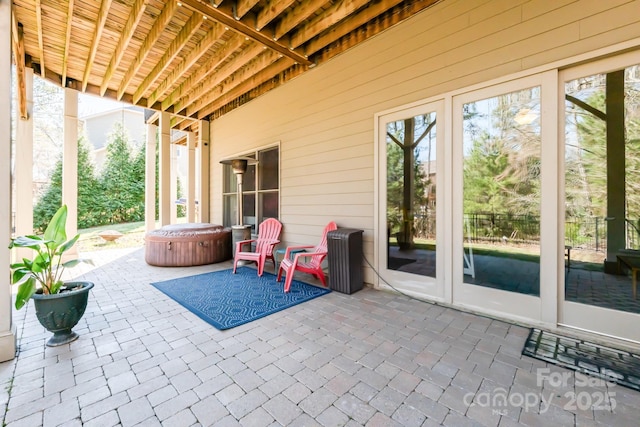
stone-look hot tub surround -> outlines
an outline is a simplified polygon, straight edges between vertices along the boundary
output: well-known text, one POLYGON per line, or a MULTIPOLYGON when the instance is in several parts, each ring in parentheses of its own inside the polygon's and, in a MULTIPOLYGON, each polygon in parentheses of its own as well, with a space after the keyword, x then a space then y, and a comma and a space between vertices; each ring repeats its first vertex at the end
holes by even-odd
POLYGON ((172 267, 195 266, 221 262, 231 258, 231 230, 222 226, 205 223, 188 223, 186 224, 174 224, 165 226, 159 229, 148 232, 145 237, 145 260, 149 265, 172 267))

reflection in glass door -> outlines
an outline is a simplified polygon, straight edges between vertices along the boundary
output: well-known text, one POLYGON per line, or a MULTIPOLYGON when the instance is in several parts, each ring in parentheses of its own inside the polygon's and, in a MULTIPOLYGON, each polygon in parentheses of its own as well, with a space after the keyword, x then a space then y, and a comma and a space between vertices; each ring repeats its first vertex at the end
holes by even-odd
POLYGON ((637 341, 640 337, 636 327, 640 312, 640 301, 634 293, 632 272, 640 267, 640 65, 612 65, 614 61, 625 62, 621 57, 612 61, 586 65, 563 72, 564 92, 564 124, 565 272, 564 301, 562 323, 637 341))
POLYGON ((432 112, 387 123, 386 128, 387 183, 387 205, 386 216, 388 235, 387 268, 432 277, 436 277, 436 145, 436 113, 432 112))
POLYGON ((533 87, 469 102, 463 104, 463 212, 464 282, 469 284, 536 296, 540 296, 540 182, 541 160, 540 87, 533 87))
POLYGON ((440 101, 426 104, 383 115, 378 118, 378 146, 381 173, 379 223, 379 235, 384 242, 378 255, 378 263, 385 271, 385 278, 393 281, 406 291, 437 298, 444 298, 443 261, 440 250, 442 239, 442 189, 444 180, 441 168, 444 133, 438 131, 442 126, 444 104, 440 101))

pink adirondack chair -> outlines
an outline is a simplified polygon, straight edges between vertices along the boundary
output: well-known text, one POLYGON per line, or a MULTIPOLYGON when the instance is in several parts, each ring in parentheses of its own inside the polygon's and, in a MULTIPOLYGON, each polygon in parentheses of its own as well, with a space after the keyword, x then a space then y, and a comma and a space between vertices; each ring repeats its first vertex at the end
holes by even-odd
POLYGON ((273 248, 280 242, 279 238, 282 228, 282 224, 276 219, 272 218, 268 218, 259 225, 258 238, 236 242, 233 273, 236 273, 237 264, 239 260, 244 260, 256 262, 258 269, 258 276, 262 276, 266 259, 270 259, 274 264, 275 270, 275 260, 273 254, 273 248), (252 242, 256 242, 256 247, 254 252, 250 251, 252 242), (245 245, 249 245, 249 251, 242 251, 245 245))
POLYGON ((330 222, 325 228, 320 243, 316 246, 290 246, 286 248, 286 252, 278 270, 277 281, 280 282, 283 271, 286 275, 284 287, 284 292, 288 292, 296 270, 311 274, 322 282, 323 286, 327 287, 325 276, 321 266, 322 262, 327 255, 327 233, 337 229, 336 222, 330 222), (299 249, 312 249, 311 251, 296 253, 292 260, 290 257, 290 252, 299 249))

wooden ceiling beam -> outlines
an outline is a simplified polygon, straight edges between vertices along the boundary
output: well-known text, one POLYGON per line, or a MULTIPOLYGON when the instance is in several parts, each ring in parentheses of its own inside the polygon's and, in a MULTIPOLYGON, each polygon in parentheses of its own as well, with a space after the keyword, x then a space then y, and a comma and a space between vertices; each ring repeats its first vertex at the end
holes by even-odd
POLYGON ((285 14, 285 16, 275 25, 273 40, 278 40, 302 22, 312 16, 316 11, 327 3, 327 0, 311 0, 306 2, 301 3, 285 14))
POLYGON ((278 54, 268 49, 261 54, 253 59, 244 67, 232 73, 226 75, 221 78, 217 75, 213 76, 219 81, 213 81, 207 87, 211 88, 201 97, 191 104, 193 105, 187 107, 186 116, 196 116, 201 108, 209 104, 222 95, 228 90, 250 79, 254 75, 258 74, 265 68, 283 57, 278 54))
MULTIPOLYGON (((263 46, 252 42, 252 46, 246 48, 237 56, 231 61, 192 87, 188 94, 175 103, 173 111, 180 112, 194 103, 199 99, 206 95, 210 89, 218 84, 226 78, 232 75, 264 52, 268 52, 276 57, 280 55, 270 50, 266 50, 263 46)), ((185 115, 189 116, 192 115, 188 113, 185 115)))
POLYGON ((127 47, 132 38, 141 19, 144 15, 144 11, 149 0, 135 0, 135 2, 132 6, 131 12, 123 29, 122 28, 121 36, 107 68, 101 87, 101 94, 104 94, 110 81, 111 80, 121 61, 127 47))
POLYGON ((19 115, 21 119, 26 120, 29 118, 28 113, 27 106, 25 58, 24 37, 24 32, 23 25, 18 23, 17 22, 14 14, 12 14, 12 40, 14 60, 16 68, 16 78, 19 115))
POLYGON ((182 5, 200 13, 220 23, 281 54, 294 60, 294 61, 307 66, 312 64, 304 54, 292 50, 263 33, 255 30, 255 25, 249 23, 248 20, 236 19, 220 10, 207 4, 199 2, 198 0, 181 0, 182 5))
POLYGON ((211 58, 184 81, 167 97, 162 101, 161 110, 166 110, 177 101, 188 93, 196 84, 204 79, 216 70, 216 68, 244 44, 245 42, 244 38, 235 33, 211 58))
POLYGON ((89 55, 85 66, 82 84, 82 92, 84 92, 87 86, 89 77, 92 69, 99 44, 106 21, 112 0, 102 0, 99 12, 94 33, 89 55))
POLYGON ((259 0, 237 0, 235 7, 235 11, 234 18, 239 19, 243 17, 257 4, 259 0))
MULTIPOLYGON (((370 6, 336 25, 332 26, 329 30, 315 38, 311 39, 305 46, 305 49, 309 55, 314 53, 349 33, 402 2, 404 0, 383 0, 370 6)), ((294 33, 293 38, 298 36, 294 33)))
POLYGON ((159 38, 176 11, 178 6, 176 1, 167 1, 160 14, 153 24, 151 29, 145 39, 141 48, 137 53, 135 61, 130 65, 117 91, 118 99, 122 98, 129 84, 144 62, 149 54, 153 46, 159 38))
POLYGON ((61 76, 64 87, 66 81, 67 75, 69 54, 70 44, 72 25, 74 5, 74 0, 69 0, 67 12, 67 19, 65 31, 66 31, 62 64, 63 67, 61 76))
MULTIPOLYGON (((325 30, 333 26, 357 11, 370 2, 367 0, 353 0, 335 3, 322 14, 314 17, 305 23, 301 28, 294 31, 289 40, 291 48, 296 48, 319 34, 325 30)), ((368 14, 372 18, 376 16, 368 14)))
POLYGON ((225 31, 223 27, 217 23, 213 23, 213 27, 188 55, 171 72, 168 77, 163 80, 148 98, 148 102, 152 105, 167 92, 168 89, 188 70, 195 65, 202 55, 208 51, 220 38, 225 31))
POLYGON ((298 0, 270 0, 266 6, 261 10, 257 13, 256 20, 256 30, 260 31, 261 30, 293 4, 298 0))
POLYGON ((45 78, 45 60, 43 35, 42 14, 42 9, 41 0, 35 0, 36 19, 37 25, 37 32, 39 52, 39 60, 41 72, 41 76, 45 78))
MULTIPOLYGON (((203 119, 213 112, 239 97, 254 88, 255 88, 273 78, 295 64, 290 59, 283 57, 257 73, 252 75, 247 80, 236 85, 232 88, 224 88, 221 84, 220 89, 214 88, 218 95, 211 103, 201 108, 198 112, 197 117, 203 119)), ((232 79, 228 79, 230 84, 234 83, 232 79)))
POLYGON ((158 63, 154 67, 152 71, 145 77, 141 85, 135 90, 133 98, 136 103, 142 96, 153 84, 167 68, 200 27, 204 20, 203 15, 194 12, 171 43, 158 63))

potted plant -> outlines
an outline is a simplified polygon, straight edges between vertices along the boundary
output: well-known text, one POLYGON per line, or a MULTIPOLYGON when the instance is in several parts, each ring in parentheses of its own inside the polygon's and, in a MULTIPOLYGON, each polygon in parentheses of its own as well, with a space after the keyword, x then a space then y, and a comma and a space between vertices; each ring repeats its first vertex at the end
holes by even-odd
POLYGON ((93 263, 86 259, 63 260, 63 256, 78 240, 79 234, 67 241, 66 228, 67 206, 63 205, 50 220, 43 236, 28 235, 12 238, 9 248, 28 248, 35 251, 33 259, 23 258, 22 261, 11 265, 12 273, 11 283, 19 285, 15 303, 16 309, 21 309, 29 300, 33 298, 38 320, 46 329, 54 334, 47 342, 47 346, 59 346, 75 340, 79 336, 71 330, 78 322, 86 310, 89 290, 94 286, 92 282, 63 282, 61 278, 65 268, 74 266, 82 262, 93 263))

